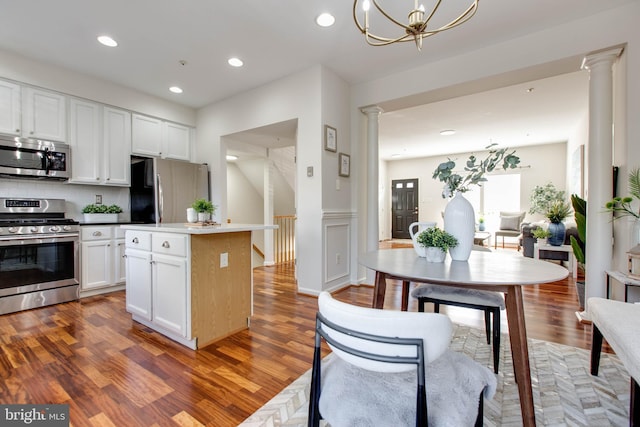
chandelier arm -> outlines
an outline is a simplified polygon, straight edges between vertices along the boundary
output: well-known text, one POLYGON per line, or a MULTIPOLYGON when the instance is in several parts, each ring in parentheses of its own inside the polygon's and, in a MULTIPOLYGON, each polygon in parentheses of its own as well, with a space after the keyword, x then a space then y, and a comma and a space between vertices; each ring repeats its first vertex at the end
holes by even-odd
POLYGON ((434 7, 432 9, 428 17, 424 20, 425 24, 428 23, 435 13, 440 5, 442 0, 438 0, 434 7))
POLYGON ((402 42, 413 41, 413 35, 407 34, 403 36, 393 39, 374 35, 370 33, 366 33, 366 39, 367 43, 373 46, 382 46, 398 42, 402 42), (372 39, 377 41, 381 43, 373 43, 368 39, 372 39))
POLYGON ((477 10, 478 1, 476 0, 472 5, 456 19, 445 25, 436 30, 432 30, 435 32, 439 32, 452 28, 461 24, 467 21, 472 18, 475 14, 477 10))
POLYGON ((354 0, 353 11, 353 18, 356 25, 360 31, 360 32, 364 34, 365 33, 365 29, 364 28, 360 23, 357 17, 356 10, 358 0, 354 0))
POLYGON ((405 30, 411 28, 396 20, 381 8, 376 0, 371 0, 374 5, 379 12, 388 19, 405 30))

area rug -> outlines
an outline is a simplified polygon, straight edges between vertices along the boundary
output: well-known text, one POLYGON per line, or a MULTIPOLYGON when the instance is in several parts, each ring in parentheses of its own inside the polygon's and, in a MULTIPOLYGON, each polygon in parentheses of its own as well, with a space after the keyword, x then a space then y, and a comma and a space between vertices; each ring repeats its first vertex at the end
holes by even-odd
MULTIPOLYGON (((599 376, 595 377, 589 374, 590 355, 589 351, 568 346, 530 339, 529 348, 536 421, 538 426, 629 426, 629 376, 616 355, 602 353, 599 376)), ((310 378, 309 370, 242 423, 242 427, 306 426, 310 378)), ((484 414, 484 426, 522 426, 518 392, 514 377, 508 335, 502 335, 497 393, 493 399, 485 401, 484 414)), ((467 354, 480 363, 492 369, 492 359, 491 346, 487 345, 484 330, 457 325, 451 346, 453 350, 467 354)))

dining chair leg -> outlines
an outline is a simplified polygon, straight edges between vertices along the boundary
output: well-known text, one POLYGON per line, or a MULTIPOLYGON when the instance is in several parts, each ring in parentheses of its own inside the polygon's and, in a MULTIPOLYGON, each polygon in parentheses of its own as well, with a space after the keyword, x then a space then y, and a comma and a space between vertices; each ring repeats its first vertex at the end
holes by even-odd
POLYGON ((487 344, 491 344, 491 316, 492 310, 488 308, 487 307, 484 311, 485 328, 486 334, 486 338, 487 344))
POLYGON ((500 348, 501 330, 500 308, 494 308, 492 316, 493 316, 493 351, 494 373, 498 375, 499 364, 500 348))

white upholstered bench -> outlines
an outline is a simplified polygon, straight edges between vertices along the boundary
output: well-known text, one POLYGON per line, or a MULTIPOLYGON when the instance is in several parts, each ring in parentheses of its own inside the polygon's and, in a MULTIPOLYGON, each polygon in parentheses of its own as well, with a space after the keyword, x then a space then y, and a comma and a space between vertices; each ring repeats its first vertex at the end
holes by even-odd
POLYGON ((588 312, 592 320, 591 375, 598 375, 599 362, 603 338, 604 337, 623 364, 631 377, 630 402, 630 426, 640 426, 640 389, 637 382, 640 378, 640 304, 633 304, 601 298, 588 298, 588 312))

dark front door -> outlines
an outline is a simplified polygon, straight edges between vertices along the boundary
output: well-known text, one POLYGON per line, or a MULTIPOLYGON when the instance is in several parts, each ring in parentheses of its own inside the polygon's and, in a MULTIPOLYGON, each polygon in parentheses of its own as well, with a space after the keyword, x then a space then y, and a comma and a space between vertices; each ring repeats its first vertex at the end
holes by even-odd
POLYGON ((403 239, 410 239, 409 229, 409 225, 418 220, 418 179, 407 179, 405 180, 392 180, 392 238, 403 239))

